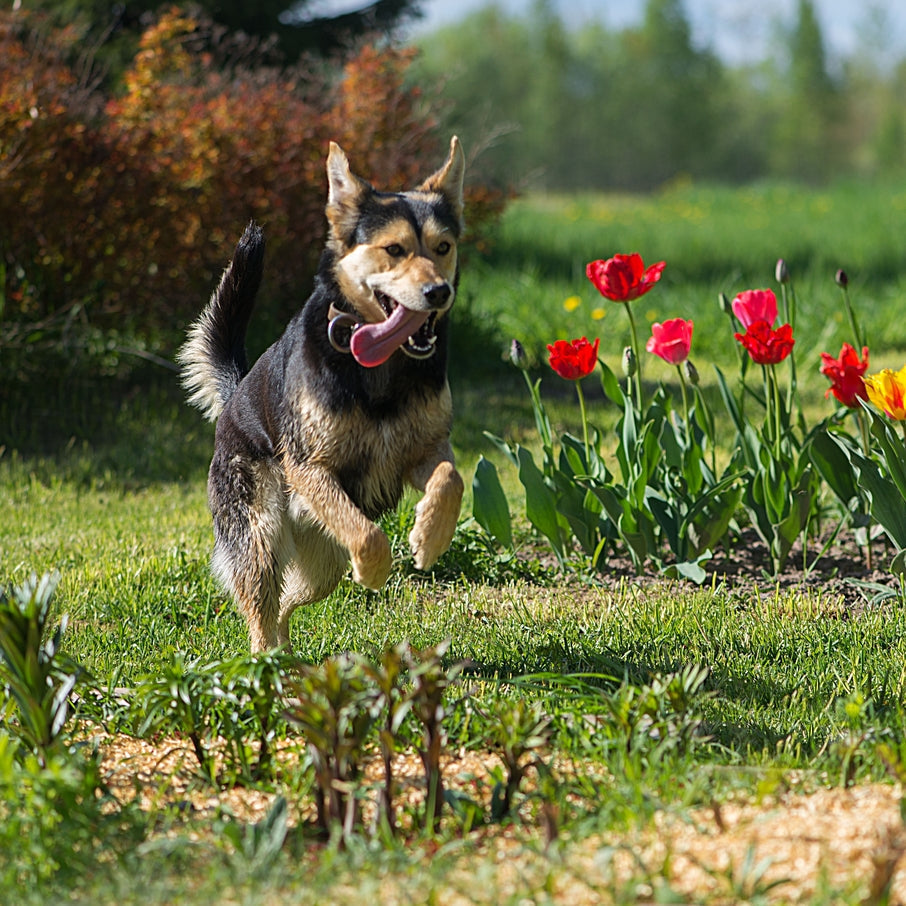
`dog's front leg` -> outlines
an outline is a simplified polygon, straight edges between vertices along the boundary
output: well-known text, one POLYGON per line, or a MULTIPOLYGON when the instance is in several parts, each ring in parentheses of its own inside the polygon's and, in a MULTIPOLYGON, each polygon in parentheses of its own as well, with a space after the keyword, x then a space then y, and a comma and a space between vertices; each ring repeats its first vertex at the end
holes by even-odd
POLYGON ((455 467, 452 449, 448 442, 437 451, 436 455, 425 460, 412 470, 409 480, 413 487, 425 493, 417 505, 415 524, 409 536, 410 547, 414 557, 416 567, 423 570, 431 567, 450 545, 459 517, 464 487, 462 479, 455 467))
POLYGON ((391 551, 389 541, 381 529, 365 516, 345 492, 336 477, 326 469, 312 464, 301 466, 284 463, 288 488, 295 498, 290 507, 300 515, 313 519, 322 531, 336 539, 349 552, 355 582, 375 590, 381 588, 388 578, 391 567, 391 551))

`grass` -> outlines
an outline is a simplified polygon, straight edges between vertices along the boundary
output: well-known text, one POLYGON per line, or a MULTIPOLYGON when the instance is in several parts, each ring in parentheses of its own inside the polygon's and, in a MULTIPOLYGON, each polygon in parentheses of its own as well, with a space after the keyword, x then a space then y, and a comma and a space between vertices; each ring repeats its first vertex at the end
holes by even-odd
MULTIPOLYGON (((295 828, 236 815, 225 791, 212 791, 189 772, 188 791, 143 811, 125 804, 113 812, 77 804, 64 814, 50 804, 69 794, 64 771, 92 760, 84 748, 63 758, 54 781, 0 758, 0 817, 6 821, 7 856, 0 858, 0 900, 15 890, 17 902, 177 903, 182 902, 475 902, 758 902, 799 896, 799 881, 773 887, 776 876, 713 817, 742 803, 762 812, 794 795, 836 796, 886 783, 895 817, 898 793, 889 781, 906 779, 906 596, 854 608, 829 590, 715 583, 699 588, 647 580, 600 583, 580 573, 558 574, 531 556, 532 542, 522 531, 524 556, 517 560, 490 548, 465 515, 452 549, 432 575, 415 574, 404 550, 412 499, 384 524, 400 557, 386 589, 370 594, 347 581, 326 601, 296 612, 291 629, 295 653, 308 665, 350 650, 373 660, 404 639, 419 648, 452 640, 444 663, 464 662, 464 674, 446 703, 447 752, 489 758, 490 724, 508 701, 537 702, 551 727, 543 758, 556 768, 556 784, 545 792, 539 775, 520 788, 515 817, 498 824, 485 803, 473 827, 449 810, 438 833, 414 830, 394 840, 363 830, 338 848, 306 832, 302 802, 311 801, 311 771, 301 739, 284 729, 290 754, 275 777, 248 786, 269 805, 286 795, 295 828), (663 823, 701 830, 701 847, 720 839, 732 860, 712 859, 693 893, 669 851, 684 838, 663 823), (698 666, 706 668, 700 685, 659 685, 698 666)), ((531 416, 521 375, 501 361, 511 336, 519 336, 538 362, 552 338, 600 334, 604 356, 618 360, 628 327, 617 307, 596 320, 590 313, 605 304, 583 277, 585 261, 627 250, 669 262, 663 284, 643 302, 646 321, 681 315, 695 319, 697 362, 725 363, 736 354, 716 294, 771 284, 775 258, 789 260, 801 303, 801 343, 835 351, 845 334, 833 272, 845 266, 872 345, 873 367, 900 367, 906 332, 898 307, 904 288, 895 237, 906 233, 906 187, 845 185, 823 192, 771 185, 737 192, 678 184, 651 198, 527 198, 512 205, 488 254, 467 261, 455 342, 456 453, 468 482, 479 454, 492 455, 484 429, 531 441, 531 416), (582 300, 572 313, 561 305, 570 294, 582 300)), ((69 614, 64 652, 91 672, 100 688, 136 690, 144 677, 159 675, 180 651, 201 665, 245 653, 245 625, 207 572, 211 533, 203 488, 213 432, 182 404, 171 375, 162 373, 121 394, 100 383, 4 398, 0 445, 0 582, 21 583, 31 572, 60 571, 53 615, 69 614)), ((809 903, 885 902, 883 877, 851 846, 855 875, 834 874, 847 860, 810 872, 809 903)), ((134 694, 114 710, 83 709, 88 736, 135 729, 141 702, 134 694)), ((576 418, 572 390, 540 371, 555 420, 576 418)), ((451 767, 450 782, 479 802, 490 801, 494 775, 459 778, 451 767)), ((822 378, 805 377, 817 411, 824 404, 822 378)))

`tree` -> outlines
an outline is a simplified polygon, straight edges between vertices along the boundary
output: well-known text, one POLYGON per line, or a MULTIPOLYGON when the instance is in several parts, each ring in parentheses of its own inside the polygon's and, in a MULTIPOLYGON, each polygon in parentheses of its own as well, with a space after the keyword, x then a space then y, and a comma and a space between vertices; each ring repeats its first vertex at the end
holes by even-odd
MULTIPOLYGON (((421 16, 420 0, 363 0, 359 9, 333 16, 311 16, 307 10, 313 0, 257 0, 253 4, 241 0, 194 0, 192 5, 201 9, 215 22, 233 32, 239 32, 264 41, 274 37, 283 63, 294 63, 304 52, 326 56, 346 47, 365 34, 390 32, 406 19, 421 16)), ((133 55, 140 32, 148 25, 152 15, 173 5, 172 0, 122 0, 118 4, 107 0, 34 0, 33 6, 47 10, 60 24, 79 20, 87 28, 91 43, 103 43, 105 60, 116 70, 133 55)))
POLYGON ((839 162, 832 151, 838 143, 828 140, 833 134, 839 99, 838 91, 828 72, 823 37, 812 0, 798 0, 797 22, 788 34, 787 43, 788 60, 785 69, 785 89, 780 94, 774 134, 773 167, 778 174, 813 182, 822 182, 833 174, 839 162))

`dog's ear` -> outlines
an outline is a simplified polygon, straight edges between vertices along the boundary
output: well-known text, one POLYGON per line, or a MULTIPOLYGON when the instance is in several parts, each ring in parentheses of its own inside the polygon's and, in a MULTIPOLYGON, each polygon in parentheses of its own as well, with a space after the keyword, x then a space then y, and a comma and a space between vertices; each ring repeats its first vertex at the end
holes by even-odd
POLYGON ((458 137, 454 136, 451 140, 449 156, 445 164, 419 187, 420 191, 440 193, 450 202, 454 209, 458 220, 462 223, 464 202, 463 195, 463 186, 465 166, 465 157, 458 137))
POLYGON ((358 222, 360 206, 365 197, 373 190, 370 184, 356 176, 351 172, 347 157, 341 148, 335 142, 330 142, 327 164, 328 194, 326 213, 330 227, 331 237, 349 245, 358 222))

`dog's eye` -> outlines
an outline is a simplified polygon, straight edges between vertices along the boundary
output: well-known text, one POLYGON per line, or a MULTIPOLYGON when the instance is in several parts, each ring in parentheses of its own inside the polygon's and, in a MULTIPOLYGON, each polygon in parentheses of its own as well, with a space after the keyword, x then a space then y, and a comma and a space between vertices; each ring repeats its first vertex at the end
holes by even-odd
POLYGON ((387 254, 394 258, 400 257, 404 254, 404 250, 402 246, 398 243, 394 243, 384 248, 387 254))
POLYGON ((436 254, 443 256, 449 253, 451 249, 451 244, 446 241, 442 241, 436 248, 436 254))

